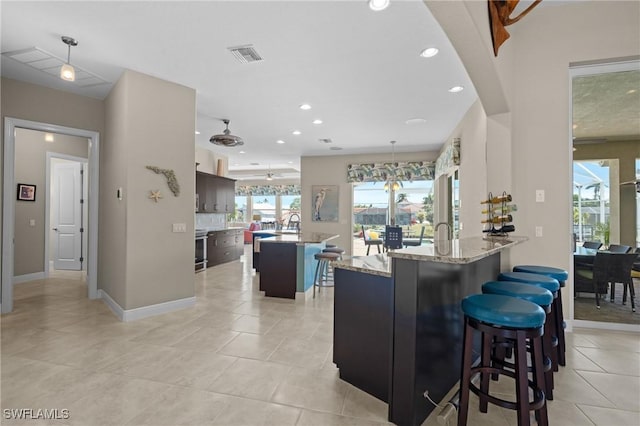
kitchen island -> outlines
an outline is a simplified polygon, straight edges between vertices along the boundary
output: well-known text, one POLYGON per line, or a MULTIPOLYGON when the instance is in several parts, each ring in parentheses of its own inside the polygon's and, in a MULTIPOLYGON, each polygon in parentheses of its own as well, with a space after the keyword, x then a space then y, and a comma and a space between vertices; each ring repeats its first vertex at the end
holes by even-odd
POLYGON ((423 396, 426 390, 433 401, 440 401, 459 379, 462 349, 463 319, 460 302, 467 295, 480 293, 483 282, 495 279, 500 271, 500 252, 527 240, 526 236, 484 240, 481 236, 457 240, 437 240, 432 244, 389 252, 391 282, 378 282, 384 275, 371 256, 336 263, 334 335, 334 359, 343 378, 356 386, 389 403, 389 421, 399 425, 420 425, 435 407, 423 396), (377 321, 380 332, 371 337, 378 340, 369 342, 373 349, 361 350, 363 341, 344 339, 345 330, 353 335, 367 333, 368 323, 343 312, 341 307, 347 305, 352 312, 368 311, 367 315, 377 321), (380 364, 373 368, 368 366, 373 350, 388 355, 387 368, 380 364), (357 291, 346 291, 358 283, 363 283, 357 291), (361 274, 358 278, 344 276, 348 273, 361 274), (388 384, 386 395, 381 386, 388 384))
POLYGON ((363 257, 353 257, 334 263, 334 336, 333 361, 339 369, 340 378, 383 401, 388 403, 393 330, 393 284, 391 270, 391 259, 384 253, 363 257))
POLYGON ((315 254, 321 252, 325 247, 326 242, 338 237, 340 235, 314 232, 288 233, 280 233, 276 230, 274 235, 261 238, 253 243, 258 245, 259 254, 260 290, 265 292, 265 296, 295 299, 297 297, 305 297, 307 290, 311 289, 313 284, 315 269, 317 262, 314 257, 315 254))

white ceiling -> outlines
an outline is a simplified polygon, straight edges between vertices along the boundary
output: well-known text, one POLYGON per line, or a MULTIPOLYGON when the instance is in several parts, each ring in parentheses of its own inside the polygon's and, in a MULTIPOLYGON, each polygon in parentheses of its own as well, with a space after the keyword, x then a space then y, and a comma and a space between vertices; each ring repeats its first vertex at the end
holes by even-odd
MULTIPOLYGON (((35 46, 63 59, 68 51, 59 36, 66 35, 76 38, 80 43, 71 50, 71 63, 94 73, 112 83, 117 81, 123 69, 130 69, 194 88, 197 92, 197 145, 228 156, 231 173, 251 177, 249 170, 299 170, 300 156, 391 152, 389 141, 397 139, 396 152, 438 149, 477 97, 476 93, 460 61, 445 35, 422 1, 394 1, 386 11, 372 12, 364 0, 356 1, 290 1, 108 2, 1 2, 2 53, 35 46), (211 145, 208 138, 223 131, 222 117, 230 119, 230 131, 246 140, 244 147, 226 148, 211 145), (238 63, 226 48, 252 43, 265 61, 247 64, 238 63), (425 47, 437 47, 441 52, 432 59, 421 58, 419 54, 425 47), (446 90, 455 85, 465 86, 464 92, 453 94, 446 90), (424 117, 426 123, 407 125, 405 120, 424 117), (299 110, 301 103, 312 104, 310 111, 299 110), (311 124, 316 117, 324 120, 322 125, 311 124), (292 130, 300 130, 302 135, 292 136, 292 130), (331 145, 318 141, 330 137, 331 145), (329 151, 332 146, 343 150, 329 151)), ((112 85, 83 88, 2 56, 2 76, 103 99, 112 85)))

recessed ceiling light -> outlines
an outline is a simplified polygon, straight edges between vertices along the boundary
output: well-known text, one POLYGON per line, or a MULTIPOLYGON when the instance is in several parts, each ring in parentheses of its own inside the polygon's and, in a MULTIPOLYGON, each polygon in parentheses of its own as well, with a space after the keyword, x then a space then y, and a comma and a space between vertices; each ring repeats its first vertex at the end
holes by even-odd
POLYGON ((411 125, 422 124, 426 123, 426 119, 420 118, 412 118, 407 120, 404 122, 408 125, 411 125))
POLYGON ((311 105, 304 103, 306 104, 301 104, 299 107, 300 109, 305 110, 310 110, 312 108, 311 105))
POLYGON ((421 57, 428 58, 432 57, 438 54, 439 50, 438 49, 434 47, 430 47, 423 50, 420 54, 421 57))
POLYGON ((337 146, 333 146, 328 149, 336 151, 338 150, 342 150, 343 148, 337 146))
POLYGON ((293 164, 293 161, 289 161, 286 163, 290 164, 293 164))
POLYGON ((637 90, 635 89, 630 89, 630 90, 625 93, 627 94, 631 94, 636 93, 637 90))
POLYGON ((200 135, 201 133, 200 132, 196 130, 195 133, 196 135, 200 135))
POLYGON ((247 152, 243 151, 239 151, 239 154, 244 154, 247 152))
POLYGON ((381 11, 385 9, 389 6, 390 0, 369 0, 369 6, 371 10, 376 11, 381 11))
POLYGON ((299 135, 302 133, 298 130, 295 130, 291 133, 294 135, 299 135))
POLYGON ((464 87, 460 86, 454 86, 447 90, 452 93, 456 93, 460 92, 464 90, 464 87))
POLYGON ((282 140, 277 140, 276 143, 279 144, 283 144, 286 142, 282 140))
POLYGON ((323 121, 319 119, 315 119, 312 123, 318 125, 323 123, 323 121))

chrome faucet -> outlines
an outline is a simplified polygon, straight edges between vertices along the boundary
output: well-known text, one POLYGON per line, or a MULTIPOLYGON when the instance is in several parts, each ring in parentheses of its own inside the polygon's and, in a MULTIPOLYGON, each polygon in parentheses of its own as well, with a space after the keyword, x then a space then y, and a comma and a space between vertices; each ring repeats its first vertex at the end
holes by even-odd
POLYGON ((447 222, 440 222, 435 225, 435 230, 436 234, 438 232, 438 228, 442 225, 444 225, 447 227, 448 231, 448 239, 451 240, 453 236, 452 229, 449 223, 447 222))

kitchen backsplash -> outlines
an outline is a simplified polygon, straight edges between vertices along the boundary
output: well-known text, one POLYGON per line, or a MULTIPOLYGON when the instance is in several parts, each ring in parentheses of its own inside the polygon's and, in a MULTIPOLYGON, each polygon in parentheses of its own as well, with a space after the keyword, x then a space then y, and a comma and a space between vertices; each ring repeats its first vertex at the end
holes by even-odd
POLYGON ((226 228, 226 214, 222 213, 196 213, 195 226, 196 229, 206 228, 209 229, 221 229, 226 228))

